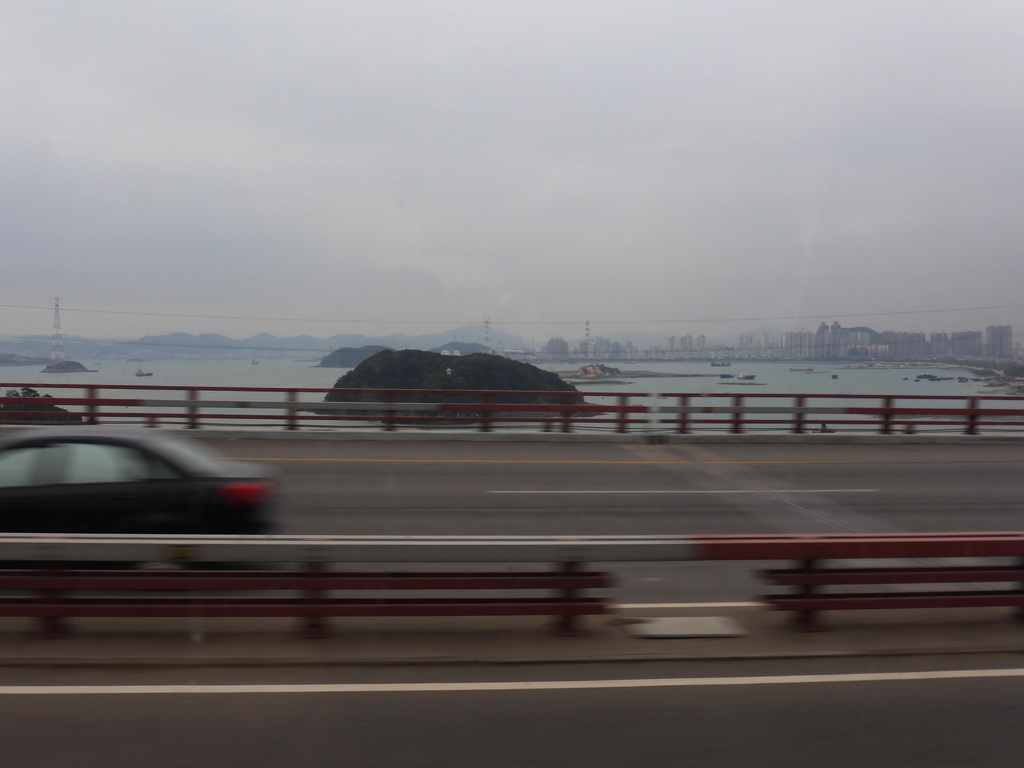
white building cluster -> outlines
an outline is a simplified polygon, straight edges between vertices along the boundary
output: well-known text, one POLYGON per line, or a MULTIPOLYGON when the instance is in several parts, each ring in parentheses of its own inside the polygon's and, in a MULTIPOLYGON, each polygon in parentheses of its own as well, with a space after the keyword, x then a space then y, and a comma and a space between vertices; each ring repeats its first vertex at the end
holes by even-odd
POLYGON ((1020 347, 1014 347, 1012 329, 1010 325, 990 326, 983 331, 939 332, 930 333, 894 331, 878 332, 866 327, 843 328, 838 322, 822 322, 816 331, 793 330, 776 335, 766 333, 741 335, 736 346, 709 344, 704 335, 669 336, 667 347, 656 346, 641 351, 630 342, 613 342, 605 338, 588 338, 572 343, 558 337, 550 339, 539 352, 539 357, 553 360, 583 358, 597 359, 706 360, 724 359, 885 361, 944 360, 1010 360, 1022 357, 1020 347))

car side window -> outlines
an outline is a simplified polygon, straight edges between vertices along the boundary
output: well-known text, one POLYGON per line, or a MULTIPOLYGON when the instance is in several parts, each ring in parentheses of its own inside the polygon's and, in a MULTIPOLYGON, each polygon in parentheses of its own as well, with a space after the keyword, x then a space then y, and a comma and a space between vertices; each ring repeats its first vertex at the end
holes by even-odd
POLYGON ((0 455, 0 487, 10 487, 27 486, 35 484, 39 466, 39 460, 45 448, 41 446, 28 447, 13 449, 0 455))
POLYGON ((177 476, 173 469, 132 447, 104 444, 78 443, 68 443, 62 446, 62 470, 55 481, 64 484, 135 482, 148 480, 173 478, 177 476))

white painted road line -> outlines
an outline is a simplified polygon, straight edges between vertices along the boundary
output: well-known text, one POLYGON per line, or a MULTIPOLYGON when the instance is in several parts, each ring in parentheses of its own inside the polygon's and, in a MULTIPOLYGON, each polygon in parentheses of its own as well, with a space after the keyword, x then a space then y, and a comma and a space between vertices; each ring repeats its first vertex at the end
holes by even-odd
POLYGON ((651 609, 684 608, 693 608, 697 609, 714 608, 730 608, 753 607, 765 606, 765 603, 755 602, 737 602, 701 602, 657 603, 619 604, 614 608, 626 610, 651 609))
POLYGON ((650 490, 646 489, 628 490, 591 490, 489 490, 490 494, 521 495, 562 494, 597 494, 601 495, 614 494, 691 494, 695 495, 718 494, 778 494, 782 495, 793 494, 866 493, 880 493, 881 489, 802 489, 798 490, 786 489, 759 489, 755 490, 739 489, 717 490, 650 490))
POLYGON ((986 670, 968 670, 868 673, 743 677, 675 678, 562 681, 368 684, 209 685, 41 686, 0 686, 0 695, 144 695, 185 694, 288 694, 343 693, 475 692, 698 687, 840 683, 896 682, 1008 678, 1024 678, 1024 669, 990 669, 986 670))

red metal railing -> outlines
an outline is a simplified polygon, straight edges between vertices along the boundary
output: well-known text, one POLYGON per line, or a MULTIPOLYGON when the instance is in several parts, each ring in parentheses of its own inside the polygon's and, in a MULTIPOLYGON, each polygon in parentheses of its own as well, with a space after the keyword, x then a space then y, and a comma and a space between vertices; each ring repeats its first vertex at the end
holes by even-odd
POLYGON ((766 432, 804 434, 811 432, 960 432, 968 434, 1024 431, 1024 397, 1005 396, 780 394, 672 393, 659 395, 612 391, 565 392, 533 391, 219 387, 0 383, 0 392, 24 387, 41 389, 51 396, 43 398, 0 397, 0 423, 43 423, 56 414, 32 409, 41 405, 56 406, 88 423, 136 423, 178 426, 192 429, 232 423, 295 430, 305 427, 332 428, 370 428, 391 431, 437 427, 475 429, 486 433, 498 429, 530 428, 568 433, 582 429, 627 433, 766 432), (376 402, 323 402, 328 393, 376 397, 376 402), (542 396, 547 402, 532 404, 502 402, 510 397, 542 396))
POLYGON ((694 560, 769 560, 935 558, 980 557, 1024 557, 1024 532, 982 532, 915 532, 838 534, 760 534, 746 535, 724 534, 704 534, 686 537, 696 545, 694 560))
POLYGON ((1016 608, 1016 618, 1024 618, 1024 563, 1024 532, 971 532, 963 533, 882 533, 807 535, 770 534, 746 536, 724 535, 699 535, 691 538, 695 545, 695 560, 793 560, 791 568, 762 570, 760 575, 772 586, 783 590, 762 596, 760 600, 776 609, 794 613, 794 626, 801 631, 818 631, 818 615, 825 611, 930 608, 1016 608), (1010 585, 997 590, 990 586, 999 583, 1010 585), (862 561, 854 566, 845 561, 862 561), (977 559, 991 561, 979 565, 977 559))

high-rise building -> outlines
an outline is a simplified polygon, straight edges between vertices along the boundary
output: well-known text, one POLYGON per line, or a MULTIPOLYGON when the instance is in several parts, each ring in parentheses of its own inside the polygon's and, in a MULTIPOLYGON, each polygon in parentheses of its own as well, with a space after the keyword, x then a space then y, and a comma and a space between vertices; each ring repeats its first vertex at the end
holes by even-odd
POLYGON ((563 338, 553 337, 545 344, 544 352, 549 355, 560 356, 567 356, 569 351, 569 345, 563 338))
POLYGON ((812 332, 798 331, 788 331, 783 335, 782 342, 784 355, 793 359, 807 359, 813 356, 812 351, 814 347, 814 342, 815 336, 812 332))
POLYGON ((1012 328, 1008 325, 1001 326, 990 326, 986 328, 985 341, 985 354, 989 357, 997 359, 1011 359, 1013 354, 1012 328))
POLYGON ((929 350, 932 357, 944 357, 951 354, 951 345, 948 333, 931 333, 929 337, 929 350))
POLYGON ((962 358, 978 358, 983 356, 983 336, 981 331, 970 331, 968 332, 953 332, 951 335, 951 352, 955 357, 962 358))
POLYGON ((887 346, 887 357, 897 360, 919 359, 927 356, 926 343, 926 338, 924 333, 886 331, 881 333, 881 343, 887 346))

